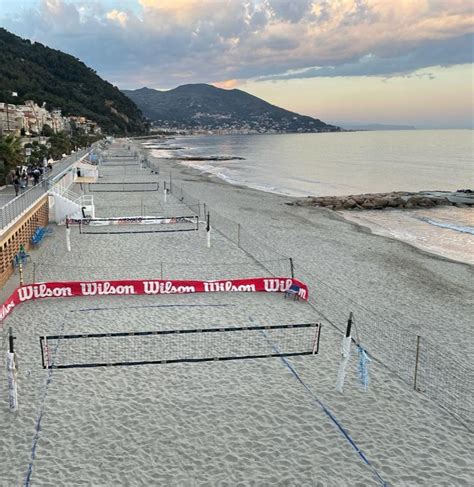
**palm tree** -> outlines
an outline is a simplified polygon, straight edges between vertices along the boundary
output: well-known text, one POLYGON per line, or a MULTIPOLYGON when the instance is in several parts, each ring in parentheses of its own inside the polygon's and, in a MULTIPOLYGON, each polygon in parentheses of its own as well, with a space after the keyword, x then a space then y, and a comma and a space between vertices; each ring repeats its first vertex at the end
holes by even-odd
POLYGON ((10 170, 23 163, 24 159, 23 149, 21 143, 21 139, 12 135, 8 135, 0 138, 0 180, 4 185, 6 177, 10 170))

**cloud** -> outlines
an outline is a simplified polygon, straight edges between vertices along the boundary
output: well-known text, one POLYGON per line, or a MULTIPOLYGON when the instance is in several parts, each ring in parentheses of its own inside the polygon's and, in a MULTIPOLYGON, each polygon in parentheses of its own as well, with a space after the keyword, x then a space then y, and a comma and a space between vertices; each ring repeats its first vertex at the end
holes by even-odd
POLYGON ((196 0, 38 0, 36 7, 27 8, 0 19, 0 24, 13 32, 77 56, 101 75, 121 87, 132 88, 143 85, 164 88, 190 82, 212 82, 216 80, 283 79, 328 76, 391 76, 411 73, 421 68, 432 66, 446 66, 472 62, 473 13, 470 0, 196 0))
POLYGON ((241 81, 234 79, 231 79, 227 80, 216 82, 211 83, 213 86, 224 89, 232 89, 239 85, 241 81))
POLYGON ((128 20, 128 15, 126 12, 122 12, 115 9, 106 13, 106 18, 110 20, 115 21, 121 25, 124 28, 128 20))

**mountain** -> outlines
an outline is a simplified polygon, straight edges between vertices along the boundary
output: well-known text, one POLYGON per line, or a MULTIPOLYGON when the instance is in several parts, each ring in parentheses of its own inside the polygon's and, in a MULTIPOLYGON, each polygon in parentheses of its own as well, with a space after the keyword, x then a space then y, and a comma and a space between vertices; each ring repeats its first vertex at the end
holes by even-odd
POLYGON ((45 101, 47 109, 61 108, 64 115, 84 116, 98 123, 105 132, 119 134, 130 134, 144 132, 144 123, 141 113, 134 103, 117 88, 100 78, 95 72, 75 57, 16 36, 0 27, 0 101, 20 104, 26 100, 34 100, 41 106, 45 101), (12 91, 18 93, 18 97, 11 98, 12 91))
POLYGON ((340 131, 339 127, 329 125, 317 119, 291 112, 270 104, 259 98, 237 89, 227 90, 204 84, 187 84, 168 91, 162 91, 146 88, 122 91, 142 110, 143 114, 159 126, 187 129, 220 130, 257 132, 315 132, 340 131))

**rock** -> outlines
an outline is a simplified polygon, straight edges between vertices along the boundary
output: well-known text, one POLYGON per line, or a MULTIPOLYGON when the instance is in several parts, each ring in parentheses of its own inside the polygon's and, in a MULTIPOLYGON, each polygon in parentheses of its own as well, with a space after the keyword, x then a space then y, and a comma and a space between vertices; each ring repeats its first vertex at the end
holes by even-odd
POLYGON ((386 207, 387 205, 387 201, 385 198, 379 197, 375 197, 373 200, 374 209, 382 209, 386 207))
POLYGON ((352 209, 356 207, 357 206, 357 202, 352 198, 350 197, 343 202, 343 207, 346 209, 352 209))
POLYGON ((389 196, 386 201, 387 201, 387 207, 391 207, 393 208, 398 207, 403 204, 404 204, 404 200, 398 197, 394 196, 389 196))
POLYGON ((367 198, 363 195, 355 195, 353 196, 350 197, 359 205, 362 205, 366 199, 367 198))
POLYGON ((374 209, 374 204, 372 200, 368 199, 366 199, 360 206, 365 209, 374 209))
POLYGON ((436 206, 434 202, 429 198, 428 197, 424 197, 418 202, 418 206, 421 207, 430 208, 436 206))

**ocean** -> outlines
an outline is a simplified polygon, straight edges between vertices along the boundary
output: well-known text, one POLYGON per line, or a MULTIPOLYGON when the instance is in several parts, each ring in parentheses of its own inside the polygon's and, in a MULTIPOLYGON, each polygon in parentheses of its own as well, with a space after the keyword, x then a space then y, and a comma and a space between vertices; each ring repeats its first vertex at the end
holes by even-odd
MULTIPOLYGON (((358 194, 371 192, 474 189, 474 132, 470 130, 414 130, 410 131, 377 131, 311 134, 234 135, 180 137, 148 143, 154 157, 167 159, 176 158, 182 163, 206 173, 212 174, 230 183, 270 192, 296 197, 358 194)), ((347 211, 341 212, 344 217, 369 227, 373 232, 400 239, 425 250, 453 259, 474 264, 474 209, 449 207, 424 210, 347 211)))

